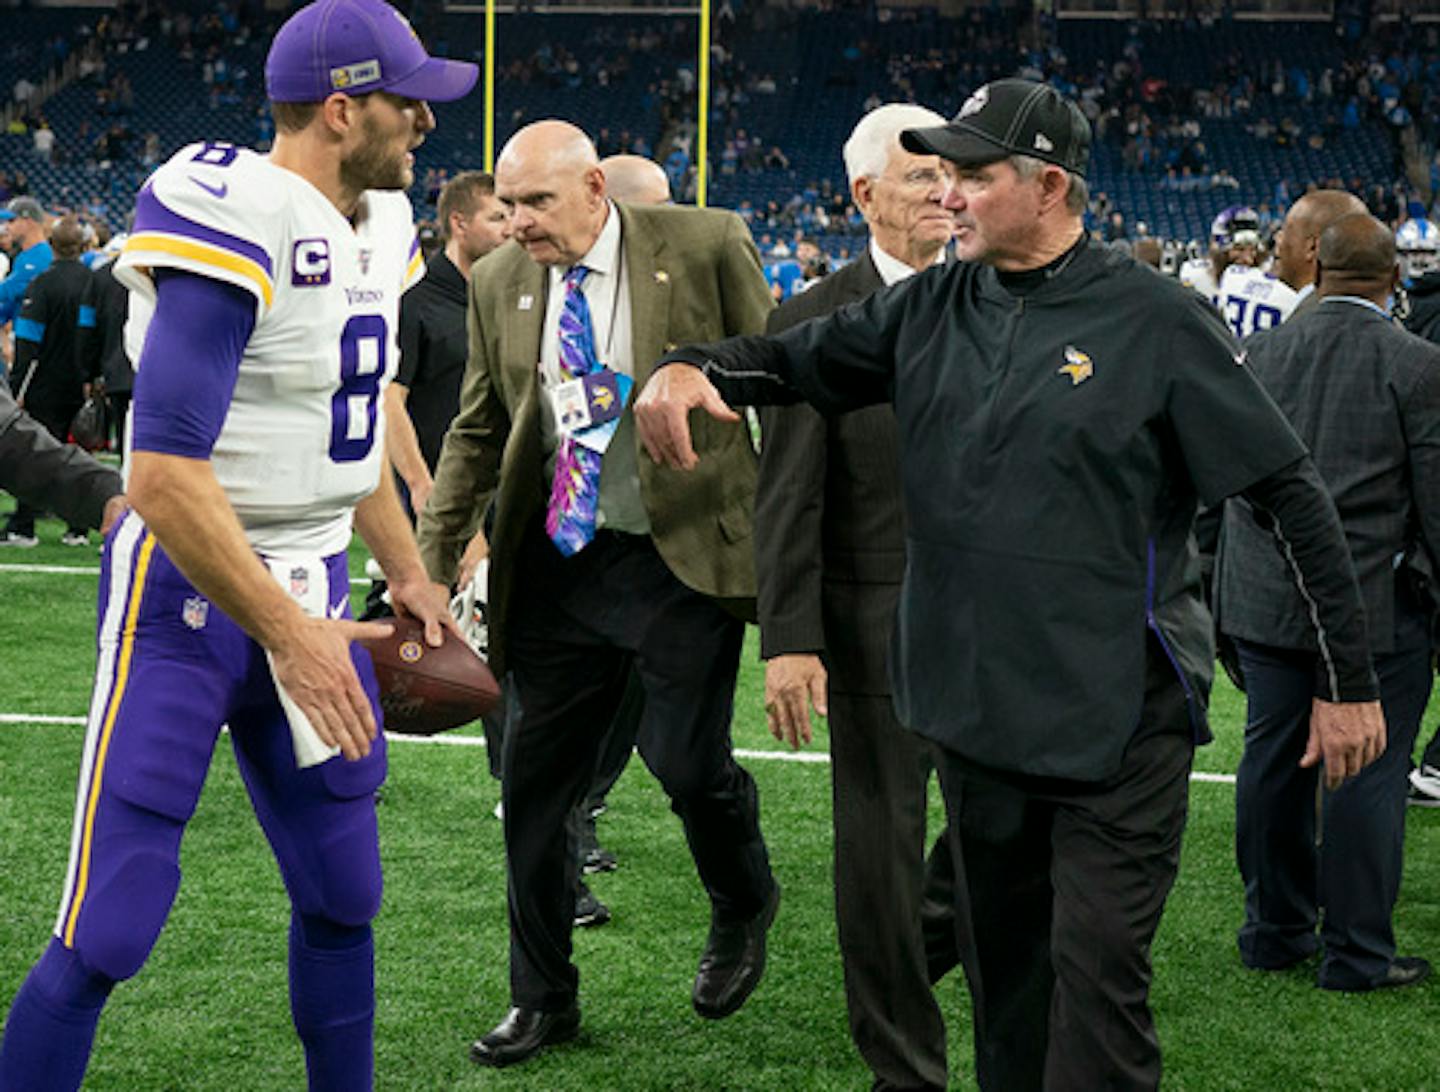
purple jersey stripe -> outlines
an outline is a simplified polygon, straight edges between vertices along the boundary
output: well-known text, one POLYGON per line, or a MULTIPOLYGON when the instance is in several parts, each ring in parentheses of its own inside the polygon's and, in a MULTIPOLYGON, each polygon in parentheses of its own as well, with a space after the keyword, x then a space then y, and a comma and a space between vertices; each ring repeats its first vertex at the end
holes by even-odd
POLYGON ((191 238, 224 249, 253 261, 271 278, 274 274, 271 257, 262 247, 239 237, 213 229, 182 216, 167 208, 153 192, 153 186, 146 184, 137 197, 132 235, 150 231, 191 238))

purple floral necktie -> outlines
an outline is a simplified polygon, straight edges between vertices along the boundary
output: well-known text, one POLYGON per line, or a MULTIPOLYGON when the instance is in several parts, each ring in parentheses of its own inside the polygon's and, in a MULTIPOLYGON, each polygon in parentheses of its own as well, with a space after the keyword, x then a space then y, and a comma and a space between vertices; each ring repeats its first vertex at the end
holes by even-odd
MULTIPOLYGON (((563 555, 572 556, 590 542, 595 532, 602 458, 600 454, 576 442, 571 436, 562 434, 556 455, 554 476, 546 516, 546 531, 563 555)), ((558 330, 559 361, 563 380, 578 379, 602 367, 596 356, 594 333, 588 303, 582 291, 583 282, 592 270, 577 264, 569 269, 564 278, 564 296, 558 330)))

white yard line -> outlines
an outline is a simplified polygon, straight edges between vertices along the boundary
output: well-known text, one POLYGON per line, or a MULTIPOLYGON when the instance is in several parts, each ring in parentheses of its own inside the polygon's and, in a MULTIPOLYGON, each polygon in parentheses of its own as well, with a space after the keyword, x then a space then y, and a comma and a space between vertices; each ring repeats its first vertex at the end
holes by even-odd
POLYGON ((83 575, 98 576, 99 570, 98 566, 87 567, 77 566, 26 564, 0 564, 0 573, 35 574, 83 575))
MULTIPOLYGON (((98 576, 100 570, 98 566, 78 566, 0 563, 0 573, 98 576)), ((368 586, 372 583, 369 578, 362 576, 351 576, 351 586, 368 586)))
MULTIPOLYGON (((821 765, 829 764, 829 755, 823 752, 801 752, 743 749, 737 749, 734 753, 736 757, 754 761, 774 761, 821 765)), ((485 747, 484 736, 445 734, 426 737, 387 733, 387 738, 394 744, 425 744, 470 747, 485 747)), ((84 725, 85 717, 76 716, 0 713, 0 724, 71 725, 84 725)), ((1236 777, 1232 774, 1196 771, 1191 773, 1191 780, 1198 782, 1233 784, 1236 777)))

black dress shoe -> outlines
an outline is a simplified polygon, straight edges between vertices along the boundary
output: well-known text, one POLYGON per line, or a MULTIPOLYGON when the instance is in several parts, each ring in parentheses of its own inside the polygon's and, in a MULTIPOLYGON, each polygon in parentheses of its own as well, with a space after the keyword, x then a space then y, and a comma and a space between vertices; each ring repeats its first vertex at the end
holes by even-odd
POLYGON ((1431 972, 1431 963, 1422 957, 1397 957, 1392 962, 1385 975, 1371 986, 1375 989, 1394 988, 1418 984, 1428 978, 1431 972))
POLYGON ((1323 988, 1346 992, 1367 992, 1381 989, 1405 987, 1417 984, 1428 978, 1431 972, 1431 963, 1422 957, 1396 957, 1391 963, 1385 974, 1375 981, 1358 985, 1332 985, 1322 982, 1318 984, 1323 988))
POLYGON ((577 1035, 580 1024, 579 1003, 572 1002, 568 1008, 558 1012, 548 1012, 520 1007, 512 1008, 501 1023, 471 1045, 470 1058, 478 1064, 494 1067, 502 1067, 525 1061, 545 1046, 571 1040, 577 1035))
POLYGON ((752 920, 736 923, 713 922, 707 944, 699 965, 692 996, 693 1005, 699 1015, 708 1019, 721 1019, 737 1011, 759 983, 764 971, 766 959, 766 936, 778 908, 780 889, 776 882, 763 909, 752 920))

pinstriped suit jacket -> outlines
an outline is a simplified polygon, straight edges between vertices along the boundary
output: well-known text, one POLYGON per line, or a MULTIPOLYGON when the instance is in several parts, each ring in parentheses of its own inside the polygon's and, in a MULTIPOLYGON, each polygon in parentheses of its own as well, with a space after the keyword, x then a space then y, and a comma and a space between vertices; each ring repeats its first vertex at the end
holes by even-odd
MULTIPOLYGON (((889 695, 891 689, 887 669, 888 644, 905 561, 904 526, 895 417, 889 403, 826 419, 807 404, 761 409, 762 447, 756 502, 756 560, 762 655, 767 658, 787 652, 824 652, 832 689, 842 693, 889 695)), ((868 250, 862 257, 785 303, 771 315, 766 332, 774 333, 865 298, 884 286, 868 250)))

